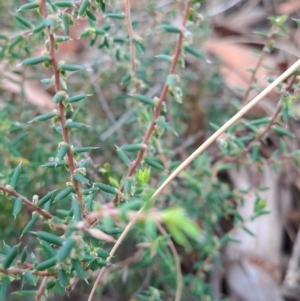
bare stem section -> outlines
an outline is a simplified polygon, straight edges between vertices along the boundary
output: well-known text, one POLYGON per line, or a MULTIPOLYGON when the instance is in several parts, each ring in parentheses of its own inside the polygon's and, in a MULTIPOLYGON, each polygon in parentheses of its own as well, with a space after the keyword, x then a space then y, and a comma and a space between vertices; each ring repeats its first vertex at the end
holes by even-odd
POLYGON ((130 47, 131 67, 131 77, 135 82, 135 93, 138 93, 138 84, 136 81, 136 72, 135 53, 135 47, 133 42, 134 36, 134 34, 132 26, 131 15, 131 11, 130 0, 125 0, 125 8, 126 20, 127 28, 130 40, 130 47))

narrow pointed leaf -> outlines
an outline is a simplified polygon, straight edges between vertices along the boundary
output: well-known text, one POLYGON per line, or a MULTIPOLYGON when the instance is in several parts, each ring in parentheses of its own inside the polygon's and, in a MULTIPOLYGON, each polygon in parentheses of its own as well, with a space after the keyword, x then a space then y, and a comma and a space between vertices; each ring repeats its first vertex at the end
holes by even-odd
POLYGON ((69 237, 64 243, 60 249, 58 253, 58 261, 61 262, 68 258, 69 257, 72 250, 75 247, 76 243, 75 239, 73 237, 69 237))
POLYGON ((54 200, 57 201, 59 201, 67 197, 73 192, 74 192, 74 187, 72 186, 68 186, 57 194, 54 200))
POLYGON ((15 220, 17 215, 22 209, 23 204, 22 197, 18 197, 20 198, 16 198, 15 201, 13 209, 13 211, 14 218, 15 220))

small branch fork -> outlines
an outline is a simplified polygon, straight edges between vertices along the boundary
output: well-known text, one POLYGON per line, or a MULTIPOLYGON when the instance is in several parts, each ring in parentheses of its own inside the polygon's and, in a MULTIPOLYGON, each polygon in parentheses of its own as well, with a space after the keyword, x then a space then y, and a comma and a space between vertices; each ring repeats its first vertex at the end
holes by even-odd
MULTIPOLYGON (((55 40, 54 35, 51 31, 49 26, 47 30, 49 39, 49 52, 51 59, 51 63, 54 75, 54 84, 56 93, 61 90, 60 78, 60 74, 55 53, 55 40)), ((71 177, 72 182, 76 193, 78 202, 81 204, 81 209, 84 216, 88 215, 82 198, 82 194, 81 189, 78 182, 73 178, 75 167, 74 159, 71 147, 69 147, 67 154, 68 161, 67 163, 70 171, 71 177)), ((62 130, 62 134, 64 142, 70 146, 70 142, 68 130, 66 127, 66 122, 65 111, 63 103, 59 101, 58 108, 59 114, 59 118, 61 125, 62 130)), ((46 4, 46 0, 40 0, 40 7, 44 18, 46 19, 48 15, 47 7, 46 4)))
POLYGON ((14 190, 8 188, 4 186, 0 185, 0 190, 13 196, 17 198, 19 198, 21 197, 24 204, 28 207, 34 211, 38 212, 39 214, 47 219, 51 219, 54 217, 49 212, 45 211, 42 209, 33 204, 32 202, 25 197, 21 195, 14 190))
MULTIPOLYGON (((157 104, 155 108, 152 120, 144 137, 142 143, 143 144, 147 145, 152 134, 156 124, 156 120, 159 116, 162 104, 169 90, 169 85, 165 84, 162 91, 157 104)), ((170 69, 168 75, 173 74, 176 68, 179 57, 181 53, 182 42, 184 36, 183 32, 185 27, 191 5, 190 1, 188 1, 185 10, 182 25, 182 31, 179 36, 176 46, 175 51, 170 69)), ((145 149, 141 149, 138 154, 135 160, 131 164, 127 173, 126 177, 132 176, 137 167, 140 163, 142 161, 145 149)), ((118 194, 111 200, 111 205, 115 205, 118 200, 118 194)), ((121 185, 120 191, 123 191, 125 185, 121 185)))

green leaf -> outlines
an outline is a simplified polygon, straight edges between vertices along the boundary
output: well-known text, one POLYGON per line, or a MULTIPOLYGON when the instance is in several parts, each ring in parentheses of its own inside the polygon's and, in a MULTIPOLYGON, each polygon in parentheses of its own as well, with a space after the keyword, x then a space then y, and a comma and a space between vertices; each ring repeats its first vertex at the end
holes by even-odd
POLYGON ((97 0, 97 1, 99 4, 100 8, 103 13, 105 13, 106 4, 105 3, 103 0, 97 0))
POLYGON ((28 270, 27 269, 23 275, 23 277, 29 285, 33 286, 34 285, 36 281, 36 277, 28 270))
POLYGON ((96 16, 89 10, 86 10, 86 13, 89 19, 92 21, 96 22, 97 20, 96 16))
POLYGON ((86 97, 92 95, 90 94, 81 94, 68 98, 67 102, 70 103, 72 103, 80 101, 85 99, 86 97))
POLYGON ((31 228, 35 225, 39 218, 39 215, 38 214, 34 214, 31 219, 27 224, 23 230, 21 234, 21 237, 26 233, 31 230, 31 228))
POLYGON ((190 46, 184 46, 184 50, 188 53, 198 58, 205 58, 205 56, 200 52, 190 46))
POLYGON ((58 162, 62 161, 63 159, 66 155, 69 149, 69 145, 64 142, 60 145, 59 150, 56 156, 55 160, 58 162))
POLYGON ((155 101, 153 99, 143 95, 139 94, 131 94, 133 95, 129 95, 132 97, 147 105, 155 106, 155 101))
POLYGON ((87 127, 87 125, 83 123, 79 122, 67 121, 66 123, 66 127, 70 129, 79 129, 85 127, 87 127))
POLYGON ((157 27, 161 29, 162 29, 167 32, 174 33, 179 33, 180 35, 181 31, 178 27, 177 27, 165 24, 161 24, 161 25, 157 27))
POLYGON ((10 277, 8 276, 4 276, 6 277, 1 278, 1 282, 0 295, 0 301, 5 301, 8 295, 8 290, 10 282, 10 277))
POLYGON ((40 56, 26 59, 24 61, 23 60, 21 64, 25 66, 30 66, 46 62, 47 60, 48 62, 50 58, 51 57, 44 55, 40 56))
POLYGON ((124 181, 124 189, 125 193, 130 193, 131 191, 132 183, 132 179, 130 177, 126 177, 124 181))
POLYGON ((62 8, 72 8, 73 6, 73 1, 57 1, 53 3, 55 6, 62 8))
POLYGON ((258 161, 259 157, 260 144, 259 143, 255 143, 252 148, 251 158, 254 162, 258 161))
POLYGON ((77 276, 82 278, 86 278, 88 277, 88 273, 84 270, 79 260, 77 259, 72 259, 72 267, 75 269, 77 276))
POLYGON ((249 121, 248 120, 248 124, 250 124, 254 126, 263 125, 267 125, 269 123, 270 119, 269 117, 265 117, 257 119, 249 121))
POLYGON ((69 41, 70 39, 70 37, 66 36, 55 36, 55 41, 59 43, 69 41))
POLYGON ((47 259, 55 257, 57 254, 57 250, 56 250, 53 248, 51 246, 48 242, 44 241, 42 241, 41 244, 41 246, 46 256, 47 257, 48 257, 47 259))
POLYGON ((88 6, 89 2, 88 0, 83 0, 79 8, 79 9, 78 13, 80 17, 81 16, 85 13, 88 6))
POLYGON ((200 230, 200 229, 197 224, 187 218, 186 218, 176 221, 176 224, 181 230, 183 232, 188 236, 196 241, 199 240, 200 230))
POLYGON ((47 281, 46 286, 47 290, 49 290, 53 288, 56 284, 57 283, 55 279, 51 278, 47 281))
POLYGON ((170 233, 174 239, 177 243, 183 246, 187 246, 188 245, 188 241, 186 237, 180 230, 177 226, 172 223, 166 223, 166 225, 170 233))
POLYGON ((10 185, 14 190, 16 186, 21 172, 21 165, 22 161, 15 169, 11 178, 10 181, 9 185, 10 185))
POLYGON ((76 221, 80 221, 82 220, 81 209, 81 205, 77 200, 73 198, 72 203, 73 216, 75 220, 76 221))
POLYGON ((158 125, 165 129, 174 133, 176 135, 174 136, 179 136, 178 134, 173 127, 164 120, 162 119, 157 119, 156 122, 158 125))
POLYGON ((38 264, 35 269, 37 271, 42 271, 50 268, 56 265, 57 261, 57 256, 53 257, 44 261, 44 262, 38 264))
POLYGON ((255 237, 255 235, 252 231, 247 228, 248 227, 243 226, 242 228, 245 232, 254 237, 255 237))
POLYGON ((37 116, 27 123, 31 123, 37 121, 45 121, 50 119, 58 115, 56 114, 58 113, 53 112, 51 113, 45 114, 37 116))
POLYGON ((62 246, 64 239, 62 238, 47 232, 41 231, 40 231, 35 234, 40 238, 40 239, 49 243, 52 244, 59 246, 62 246))
POLYGON ((41 83, 45 85, 52 84, 53 84, 54 80, 53 82, 53 78, 44 78, 46 79, 42 79, 41 82, 41 83))
POLYGON ((40 166, 45 167, 54 168, 63 166, 67 163, 63 160, 58 162, 56 161, 49 162, 43 165, 40 166))
POLYGON ((293 137, 293 134, 288 130, 284 128, 280 127, 276 126, 278 127, 275 127, 271 130, 275 133, 283 136, 293 137))
POLYGON ((147 158, 144 159, 144 160, 146 163, 147 164, 152 167, 160 170, 165 170, 165 168, 161 163, 157 162, 158 161, 153 159, 147 158))
POLYGON ((109 18, 116 19, 125 19, 125 14, 123 13, 108 13, 105 15, 109 18))
POLYGON ((11 41, 11 44, 10 42, 8 50, 11 51, 12 51, 14 47, 23 41, 23 37, 21 36, 19 36, 17 37, 11 41))
POLYGON ((27 247, 25 247, 25 249, 24 247, 20 256, 20 262, 23 263, 24 263, 27 257, 27 247))
POLYGON ((138 183, 141 187, 142 186, 146 184, 148 184, 150 177, 150 168, 144 168, 146 169, 141 170, 143 169, 138 170, 138 183))
POLYGON ((101 183, 95 183, 96 186, 101 190, 111 194, 116 194, 115 188, 109 185, 108 185, 101 183))
POLYGON ((31 10, 39 7, 39 3, 36 1, 34 2, 25 4, 20 7, 19 7, 18 11, 25 10, 31 10))
POLYGON ((74 188, 73 186, 69 186, 59 192, 56 196, 54 200, 57 201, 59 201, 67 197, 73 192, 74 192, 74 188))
POLYGON ((42 198, 37 202, 37 206, 40 207, 42 206, 49 201, 50 201, 53 195, 54 191, 51 191, 49 192, 42 198))
POLYGON ((82 153, 92 150, 98 149, 101 147, 75 147, 73 150, 73 152, 78 153, 82 153))
POLYGON ((54 23, 52 22, 54 21, 47 19, 45 20, 39 25, 33 29, 32 33, 36 34, 43 31, 45 28, 46 30, 46 27, 51 25, 54 23))
POLYGON ((116 146, 117 152, 117 153, 119 157, 123 162, 123 164, 124 162, 126 166, 130 166, 131 162, 131 161, 124 151, 120 147, 116 146))
POLYGON ((140 143, 138 144, 129 144, 121 146, 121 148, 123 151, 132 152, 138 151, 142 149, 143 149, 143 145, 140 143))
POLYGON ((103 259, 107 259, 109 257, 110 253, 105 250, 101 249, 98 249, 97 252, 98 256, 103 259))
POLYGON ((75 173, 72 175, 73 179, 74 179, 78 182, 80 183, 89 184, 89 180, 80 173, 75 173))
POLYGON ((59 269, 58 272, 58 276, 59 282, 62 287, 67 287, 69 283, 66 271, 63 269, 59 269))
POLYGON ((36 290, 22 290, 20 291, 11 293, 13 294, 20 297, 35 297, 37 295, 38 291, 36 290))
POLYGON ((154 57, 160 60, 171 62, 173 59, 173 57, 168 55, 162 54, 158 54, 160 55, 157 55, 154 57))
POLYGON ((17 214, 21 211, 23 204, 22 197, 19 197, 15 199, 13 210, 14 219, 16 219, 17 214))
POLYGON ((69 35, 69 19, 67 15, 65 14, 63 14, 61 18, 62 18, 63 29, 66 34, 69 35))
POLYGON ((19 247, 17 244, 15 247, 14 245, 6 256, 3 262, 2 261, 2 266, 5 270, 9 268, 17 256, 19 251, 19 247))
POLYGON ((60 70, 69 71, 78 71, 86 68, 80 65, 75 65, 65 64, 61 64, 60 66, 59 64, 59 68, 60 70))
POLYGON ((61 262, 62 262, 67 259, 70 255, 72 250, 75 246, 76 244, 76 240, 71 236, 66 240, 60 249, 58 253, 58 261, 61 262))
POLYGON ((13 15, 15 16, 16 20, 20 22, 23 26, 29 29, 33 28, 32 27, 32 25, 27 21, 19 15, 17 14, 13 15))

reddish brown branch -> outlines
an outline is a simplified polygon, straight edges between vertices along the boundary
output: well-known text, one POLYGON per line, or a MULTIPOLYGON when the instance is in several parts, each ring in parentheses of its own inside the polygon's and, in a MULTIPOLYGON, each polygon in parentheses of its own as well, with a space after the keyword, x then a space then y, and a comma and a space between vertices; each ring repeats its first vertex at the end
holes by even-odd
MULTIPOLYGON (((49 26, 47 30, 49 39, 49 52, 51 59, 51 63, 54 75, 54 84, 56 93, 61 90, 60 77, 60 73, 57 62, 55 52, 55 39, 53 33, 52 34, 49 26)), ((69 147, 67 154, 68 162, 67 162, 71 176, 71 178, 77 197, 78 201, 81 205, 83 216, 87 216, 87 212, 83 201, 82 196, 81 190, 79 184, 73 177, 74 172, 75 168, 73 153, 70 147, 69 147)), ((63 103, 59 101, 58 107, 60 124, 61 124, 63 140, 70 146, 70 144, 68 129, 66 127, 66 122, 65 111, 63 103)), ((45 0, 41 0, 40 3, 41 10, 44 18, 46 19, 48 15, 47 7, 45 0)))
POLYGON ((41 283, 39 289, 37 293, 36 298, 37 301, 41 301, 46 287, 47 279, 48 281, 48 276, 44 277, 44 278, 41 283))
POLYGON ((274 28, 272 28, 270 34, 269 34, 265 44, 261 52, 256 65, 252 73, 248 87, 244 95, 242 102, 242 106, 246 104, 249 94, 252 89, 252 85, 255 80, 255 79, 257 72, 263 61, 267 52, 265 51, 265 47, 267 47, 271 42, 273 38, 276 33, 276 29, 274 28))
MULTIPOLYGON (((162 104, 169 90, 169 85, 165 84, 162 91, 157 104, 155 108, 151 123, 143 139, 142 144, 147 144, 153 132, 154 128, 156 124, 156 119, 159 117, 162 104)), ((176 68, 181 51, 182 44, 183 38, 183 32, 185 29, 186 23, 188 16, 191 4, 188 0, 185 10, 182 23, 182 28, 176 46, 175 51, 170 69, 168 75, 173 74, 176 68)), ((138 154, 136 158, 131 164, 127 173, 126 177, 131 177, 135 170, 142 160, 144 155, 145 149, 143 149, 138 152, 138 154)), ((119 200, 117 195, 111 200, 111 205, 114 205, 119 200)), ((119 190, 123 191, 124 185, 123 184, 119 190)))
MULTIPOLYGON (((10 268, 6 270, 2 269, 0 269, 0 273, 1 273, 8 275, 23 275, 26 271, 27 269, 14 268, 10 268)), ((33 275, 38 276, 46 277, 49 276, 56 276, 58 275, 54 272, 42 271, 30 271, 33 275)))

